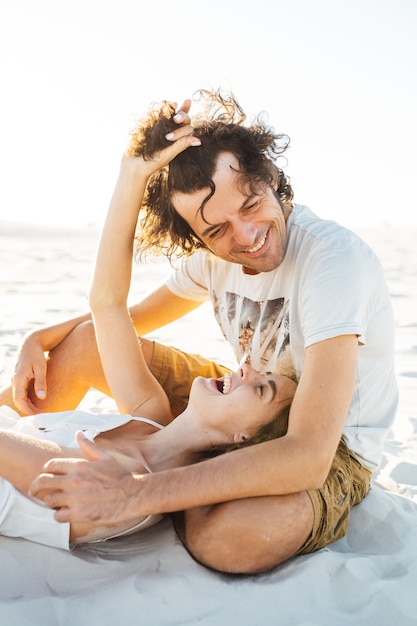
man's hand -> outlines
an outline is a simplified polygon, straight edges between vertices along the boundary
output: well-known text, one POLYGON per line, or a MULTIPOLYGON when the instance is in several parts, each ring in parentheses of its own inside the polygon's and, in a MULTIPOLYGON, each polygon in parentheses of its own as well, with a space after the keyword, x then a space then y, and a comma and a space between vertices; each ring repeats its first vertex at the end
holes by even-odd
POLYGON ((87 439, 81 433, 77 433, 77 441, 87 459, 53 459, 46 463, 41 474, 33 482, 30 488, 30 495, 41 499, 49 508, 56 509, 55 517, 58 522, 87 522, 96 525, 111 526, 138 520, 148 513, 141 514, 137 502, 138 488, 141 477, 134 478, 130 472, 109 453, 104 451, 87 439))
POLYGON ((46 399, 47 389, 47 363, 48 357, 44 356, 55 348, 79 325, 91 319, 89 312, 65 321, 30 332, 23 340, 19 352, 12 381, 12 394, 14 405, 23 415, 37 414, 43 412, 33 403, 37 400, 31 400, 29 393, 33 390, 36 397, 40 400, 46 399))
POLYGON ((40 413, 41 411, 31 400, 29 396, 29 391, 33 385, 34 392, 38 399, 43 399, 46 397, 47 387, 46 380, 47 364, 42 344, 35 333, 28 336, 23 343, 20 349, 12 380, 12 391, 14 404, 21 413, 28 415, 40 413))

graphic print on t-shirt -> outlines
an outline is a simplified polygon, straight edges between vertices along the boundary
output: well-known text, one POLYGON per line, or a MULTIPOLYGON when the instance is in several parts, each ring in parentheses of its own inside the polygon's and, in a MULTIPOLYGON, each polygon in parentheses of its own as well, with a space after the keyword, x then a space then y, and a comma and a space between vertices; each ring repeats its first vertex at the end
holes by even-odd
POLYGON ((289 301, 282 298, 260 302, 231 292, 227 292, 221 300, 213 293, 214 312, 218 323, 226 339, 234 348, 238 362, 248 362, 258 371, 264 371, 277 372, 276 364, 280 356, 284 353, 290 342, 289 323, 289 301))

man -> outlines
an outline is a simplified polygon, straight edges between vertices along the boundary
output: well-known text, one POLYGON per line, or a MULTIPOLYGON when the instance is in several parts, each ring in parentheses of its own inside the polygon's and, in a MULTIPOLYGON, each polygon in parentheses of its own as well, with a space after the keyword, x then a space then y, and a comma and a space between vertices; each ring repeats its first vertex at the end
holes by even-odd
MULTIPOLYGON (((131 151, 155 162, 155 172, 147 179, 146 197, 125 197, 143 207, 144 217, 138 239, 139 249, 167 249, 169 254, 179 247, 191 256, 164 285, 131 310, 138 334, 146 333, 194 309, 202 300, 210 298, 223 332, 233 346, 238 360, 248 360, 259 371, 273 371, 279 358, 289 357, 299 379, 289 418, 288 431, 284 437, 204 461, 196 465, 145 476, 128 474, 114 461, 80 436, 80 445, 91 462, 51 461, 32 486, 33 495, 42 496, 60 521, 133 521, 148 514, 185 511, 183 525, 177 523, 182 540, 196 559, 210 567, 227 572, 252 573, 266 570, 298 553, 310 552, 341 538, 347 530, 350 508, 366 495, 372 471, 380 461, 383 438, 394 418, 397 401, 393 359, 393 324, 390 300, 379 262, 365 244, 349 231, 316 217, 305 207, 293 205, 291 185, 273 159, 286 148, 285 138, 265 127, 260 120, 246 128, 244 115, 233 98, 225 99, 219 94, 207 95, 214 105, 190 126, 188 100, 176 116, 173 109, 152 112, 131 145, 131 151)), ((27 341, 16 373, 16 389, 27 390, 34 379, 34 391, 19 405, 27 410, 56 410, 76 404, 90 385, 105 390, 92 335, 84 317, 32 335, 27 341), (47 398, 41 402, 45 364, 39 354, 50 350, 47 398)), ((180 410, 193 376, 223 373, 220 367, 144 341, 144 351, 151 368, 168 393, 175 413, 180 410)))

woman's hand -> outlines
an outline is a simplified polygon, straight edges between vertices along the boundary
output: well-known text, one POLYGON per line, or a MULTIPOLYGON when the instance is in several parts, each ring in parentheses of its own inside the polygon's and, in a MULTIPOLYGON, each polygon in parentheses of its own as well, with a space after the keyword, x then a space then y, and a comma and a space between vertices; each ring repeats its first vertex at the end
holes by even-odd
POLYGON ((122 159, 122 171, 132 168, 136 170, 139 168, 139 175, 143 176, 147 179, 159 170, 167 165, 179 154, 183 151, 189 148, 201 145, 201 141, 193 135, 193 130, 189 113, 191 105, 191 100, 187 99, 183 103, 177 113, 171 118, 179 127, 168 133, 165 137, 171 144, 153 153, 152 158, 143 159, 143 157, 133 156, 128 149, 122 159))

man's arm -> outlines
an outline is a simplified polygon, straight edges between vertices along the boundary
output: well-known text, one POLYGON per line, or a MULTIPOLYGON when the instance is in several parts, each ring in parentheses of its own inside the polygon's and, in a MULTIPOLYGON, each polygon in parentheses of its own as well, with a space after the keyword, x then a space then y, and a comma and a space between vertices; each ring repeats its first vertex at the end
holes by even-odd
POLYGON ((129 307, 132 322, 138 336, 143 336, 179 319, 195 309, 203 303, 196 301, 185 299, 176 295, 169 290, 167 286, 164 284, 148 294, 139 302, 129 307))
MULTIPOLYGON (((66 380, 67 392, 71 395, 71 386, 75 382, 68 373, 71 369, 71 361, 77 364, 77 375, 81 367, 84 381, 92 381, 90 386, 97 386, 105 391, 106 386, 98 358, 88 352, 94 349, 96 354, 95 341, 86 340, 86 335, 90 336, 90 332, 86 327, 84 332, 72 333, 75 329, 79 330, 86 321, 91 323, 91 336, 94 336, 90 312, 51 326, 47 326, 30 332, 25 337, 19 350, 11 386, 0 391, 0 403, 13 406, 24 415, 38 413, 44 410, 56 410, 53 399, 55 391, 52 383, 48 386, 48 369, 54 361, 54 350, 60 345, 60 359, 65 359, 65 363, 60 362, 59 369, 66 372, 66 380), (48 396, 48 409, 37 406, 36 399, 44 400, 48 396), (33 384, 35 397, 31 397, 30 390, 33 384), (99 377, 103 377, 103 386, 98 384, 99 377), (88 370, 94 366, 94 373, 88 370), (84 358, 80 359, 80 352, 84 358)), ((172 293, 165 285, 161 285, 142 300, 129 308, 137 335, 142 336, 178 319, 202 303, 181 298, 172 293)), ((62 398, 62 389, 60 389, 60 403, 62 398)), ((70 401, 66 409, 71 405, 70 401)))
MULTIPOLYGON (((43 474, 32 484, 32 494, 36 495, 49 490, 45 500, 50 508, 57 508, 56 518, 60 521, 97 521, 110 519, 114 522, 131 521, 148 514, 169 512, 250 497, 288 494, 318 488, 325 481, 340 439, 352 396, 356 372, 357 336, 349 335, 323 341, 307 348, 303 371, 292 406, 287 436, 230 453, 190 466, 144 476, 134 476, 122 471, 111 461, 103 457, 96 463, 72 463, 57 459, 48 463, 43 474), (114 494, 110 505, 106 494, 110 488, 114 494)), ((93 443, 82 444, 85 452, 95 455, 93 443)))

